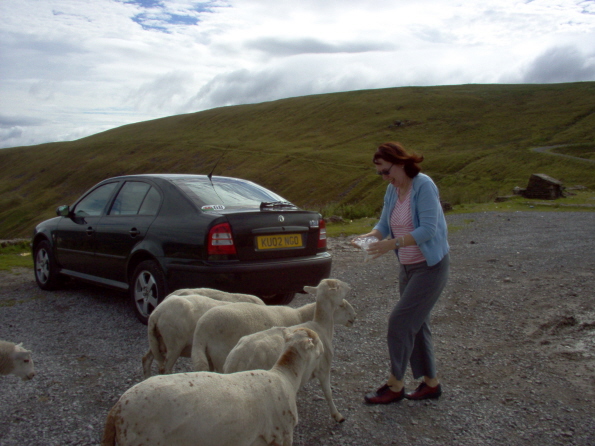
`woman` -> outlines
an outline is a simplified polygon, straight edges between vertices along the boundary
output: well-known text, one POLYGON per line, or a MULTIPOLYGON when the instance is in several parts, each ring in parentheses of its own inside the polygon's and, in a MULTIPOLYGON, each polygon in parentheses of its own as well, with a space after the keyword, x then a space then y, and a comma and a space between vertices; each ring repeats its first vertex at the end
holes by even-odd
POLYGON ((384 205, 379 222, 370 233, 362 236, 375 236, 379 241, 369 245, 368 254, 375 258, 395 249, 400 264, 399 279, 400 299, 389 316, 387 340, 390 359, 391 374, 387 382, 376 391, 365 395, 365 401, 369 404, 387 404, 407 398, 414 400, 437 398, 442 394, 437 377, 430 326, 430 314, 447 282, 449 270, 449 246, 447 240, 447 226, 440 202, 438 189, 430 177, 420 172, 419 163, 423 162, 423 157, 406 151, 400 143, 390 142, 380 145, 372 158, 377 171, 389 184, 384 199, 384 205), (406 394, 404 387, 404 375, 409 362, 414 378, 423 380, 414 392, 406 394))

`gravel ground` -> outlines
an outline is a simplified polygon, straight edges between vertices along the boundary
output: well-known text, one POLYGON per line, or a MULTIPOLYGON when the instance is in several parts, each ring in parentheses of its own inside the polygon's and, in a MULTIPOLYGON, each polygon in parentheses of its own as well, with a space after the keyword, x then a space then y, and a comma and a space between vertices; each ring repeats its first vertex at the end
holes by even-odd
MULTIPOLYGON (((333 238, 328 242, 334 258, 333 277, 349 282, 353 289, 348 299, 359 313, 354 327, 336 327, 332 381, 335 403, 347 420, 340 425, 332 421, 318 383, 313 381, 300 391, 298 401, 299 423, 294 432, 294 445, 595 445, 595 212, 521 212, 448 215, 451 250, 451 279, 432 316, 435 346, 443 395, 438 401, 404 401, 386 406, 368 406, 363 403, 363 394, 382 385, 387 377, 386 318, 397 297, 397 262, 391 254, 365 264, 361 253, 350 246, 347 238, 333 238)), ((98 445, 107 411, 125 390, 142 379, 140 359, 147 349, 146 327, 138 323, 125 298, 119 293, 72 282, 58 292, 43 292, 36 287, 31 269, 10 273, 0 272, 0 339, 21 342, 34 352, 37 377, 26 383, 13 376, 0 377, 0 445, 98 445)), ((299 306, 312 301, 312 296, 299 294, 291 306, 299 306)), ((189 371, 189 359, 180 359, 176 371, 189 371)), ((412 390, 416 385, 408 373, 405 386, 412 390)))

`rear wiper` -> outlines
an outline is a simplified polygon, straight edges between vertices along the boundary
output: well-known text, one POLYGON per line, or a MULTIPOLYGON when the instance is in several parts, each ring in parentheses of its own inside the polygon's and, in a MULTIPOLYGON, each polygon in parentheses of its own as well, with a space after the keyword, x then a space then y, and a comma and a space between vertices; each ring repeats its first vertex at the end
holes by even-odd
POLYGON ((289 202, 285 201, 277 201, 275 202, 261 202, 260 206, 260 210, 261 210, 269 208, 275 209, 273 208, 282 208, 287 207, 296 208, 298 207, 289 202))

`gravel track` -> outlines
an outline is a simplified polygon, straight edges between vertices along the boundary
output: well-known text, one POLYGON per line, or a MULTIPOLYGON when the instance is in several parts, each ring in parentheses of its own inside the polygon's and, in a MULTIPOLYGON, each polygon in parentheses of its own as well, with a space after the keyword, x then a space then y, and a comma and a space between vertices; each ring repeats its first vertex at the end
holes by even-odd
MULTIPOLYGON (((332 381, 335 403, 347 420, 339 425, 332 420, 318 383, 310 382, 298 395, 299 422, 294 432, 294 445, 591 445, 595 442, 595 212, 515 212, 447 215, 450 230, 451 258, 451 279, 432 316, 438 368, 444 394, 438 401, 404 401, 386 406, 368 406, 363 403, 363 394, 384 384, 388 371, 385 335, 387 316, 397 297, 397 261, 391 254, 364 264, 362 254, 350 246, 347 238, 330 238, 329 245, 334 258, 332 277, 351 283, 352 291, 348 299, 359 313, 354 327, 336 327, 332 381)), ((13 376, 0 377, 0 445, 5 446, 98 445, 107 412, 123 392, 142 379, 141 357, 147 349, 146 330, 136 319, 126 299, 119 293, 74 282, 55 292, 43 292, 36 287, 31 269, 0 273, 0 339, 20 342, 33 351, 37 376, 26 383, 13 376)), ((291 305, 300 306, 313 300, 310 295, 299 295, 291 305)), ((190 371, 190 360, 181 358, 175 371, 190 371)), ((416 385, 407 374, 406 387, 412 390, 416 385)))

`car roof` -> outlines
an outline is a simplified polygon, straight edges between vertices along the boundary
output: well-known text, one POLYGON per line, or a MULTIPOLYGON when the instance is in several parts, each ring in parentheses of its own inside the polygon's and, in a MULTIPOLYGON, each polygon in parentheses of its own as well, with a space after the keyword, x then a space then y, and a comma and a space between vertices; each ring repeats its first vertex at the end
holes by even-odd
MULTIPOLYGON (((177 174, 169 173, 161 174, 152 173, 148 174, 141 174, 125 175, 109 178, 105 180, 117 180, 133 178, 160 178, 165 180, 188 179, 204 179, 208 178, 208 175, 190 174, 177 174)), ((235 180, 244 181, 249 181, 244 179, 221 176, 212 176, 212 178, 225 179, 227 178, 235 180)))

